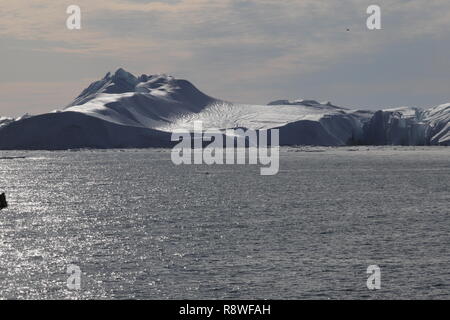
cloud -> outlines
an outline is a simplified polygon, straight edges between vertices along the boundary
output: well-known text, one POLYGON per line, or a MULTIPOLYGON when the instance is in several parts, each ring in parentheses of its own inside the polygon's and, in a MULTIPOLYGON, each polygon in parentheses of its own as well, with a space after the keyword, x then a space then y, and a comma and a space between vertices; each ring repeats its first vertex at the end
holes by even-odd
MULTIPOLYGON (((4 48, 13 41, 27 43, 20 49, 9 48, 0 53, 0 58, 6 54, 11 61, 15 55, 42 62, 41 69, 53 67, 43 55, 51 56, 57 66, 70 62, 78 79, 85 78, 78 69, 102 74, 104 66, 113 69, 119 66, 127 67, 136 72, 165 72, 186 77, 204 86, 209 93, 232 99, 247 97, 259 101, 265 100, 266 96, 255 99, 259 92, 256 87, 265 87, 269 83, 279 87, 264 91, 273 94, 295 94, 289 81, 316 74, 324 74, 342 62, 350 66, 352 60, 364 57, 369 60, 399 44, 431 38, 437 43, 448 41, 447 35, 450 25, 450 2, 439 0, 380 0, 376 3, 382 7, 382 31, 369 31, 366 27, 366 10, 373 0, 318 1, 314 0, 182 0, 157 1, 135 0, 64 0, 60 1, 40 0, 17 0, 0 2, 0 39, 4 48), (82 8, 82 31, 68 31, 65 26, 66 8, 74 3, 82 8), (234 86, 238 80, 242 84, 242 88, 234 86), (291 88, 289 92, 283 88, 291 88)), ((25 66, 30 62, 17 61, 15 67, 22 73, 26 73, 25 66)), ((8 75, 2 74, 0 82, 7 81, 8 75)), ((428 55, 427 47, 417 49, 428 55)), ((347 72, 357 73, 355 69, 347 72)))
MULTIPOLYGON (((170 48, 207 46, 220 44, 224 46, 244 44, 254 42, 265 43, 270 46, 288 45, 293 42, 301 43, 322 41, 333 37, 337 43, 346 40, 338 31, 342 32, 349 26, 355 31, 352 35, 360 40, 368 36, 365 29, 366 9, 371 1, 352 0, 336 1, 298 0, 188 0, 170 1, 120 0, 101 0, 93 1, 81 0, 69 1, 31 0, 16 0, 11 2, 0 3, 0 35, 15 38, 64 42, 66 47, 49 47, 48 50, 72 51, 76 53, 128 55, 130 51, 143 50, 151 50, 158 46, 170 48), (73 2, 82 8, 83 29, 79 31, 68 31, 65 26, 67 16, 65 9, 73 2), (74 43, 80 46, 74 49, 74 43)), ((440 34, 448 28, 450 15, 450 3, 439 0, 430 0, 425 7, 423 1, 413 0, 406 1, 382 0, 378 2, 383 10, 383 19, 389 35, 384 38, 401 38, 427 34, 440 34)))

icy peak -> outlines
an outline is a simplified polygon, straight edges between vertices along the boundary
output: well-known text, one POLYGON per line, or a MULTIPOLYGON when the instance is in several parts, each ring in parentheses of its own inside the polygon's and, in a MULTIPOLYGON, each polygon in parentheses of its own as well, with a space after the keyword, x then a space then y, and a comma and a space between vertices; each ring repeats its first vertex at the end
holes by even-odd
POLYGON ((125 82, 130 84, 131 85, 135 85, 138 83, 138 79, 132 74, 128 72, 121 68, 119 68, 114 74, 111 79, 114 81, 125 81, 125 82))
POLYGON ((117 76, 125 75, 126 76, 130 75, 133 76, 133 75, 122 68, 118 68, 115 73, 114 75, 117 76))
POLYGON ((160 97, 178 93, 184 95, 188 95, 192 96, 203 95, 191 84, 185 80, 178 80, 171 76, 165 74, 149 75, 143 74, 138 77, 127 71, 122 68, 118 68, 114 73, 109 72, 101 79, 90 84, 68 107, 85 104, 85 103, 94 99, 101 94, 121 94, 130 93, 155 95, 160 97))

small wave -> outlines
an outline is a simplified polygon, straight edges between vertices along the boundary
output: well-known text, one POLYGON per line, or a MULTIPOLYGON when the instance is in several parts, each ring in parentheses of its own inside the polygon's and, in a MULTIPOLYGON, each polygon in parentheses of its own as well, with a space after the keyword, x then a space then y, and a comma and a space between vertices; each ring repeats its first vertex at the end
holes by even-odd
POLYGON ((0 157, 0 160, 9 160, 20 159, 24 159, 27 157, 23 156, 7 156, 3 157, 0 157))

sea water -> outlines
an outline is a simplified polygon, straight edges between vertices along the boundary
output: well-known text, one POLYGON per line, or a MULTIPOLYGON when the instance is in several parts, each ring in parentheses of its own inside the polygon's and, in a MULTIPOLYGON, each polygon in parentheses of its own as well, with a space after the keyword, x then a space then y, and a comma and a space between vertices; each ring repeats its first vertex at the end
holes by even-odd
POLYGON ((49 152, 43 151, 18 151, 0 152, 0 192, 6 192, 10 207, 0 212, 0 298, 51 299, 225 299, 345 299, 418 298, 450 299, 450 147, 376 147, 304 148, 280 148, 280 172, 274 176, 261 176, 257 165, 173 165, 169 150, 154 149, 138 150, 96 150, 49 152), (370 265, 379 265, 381 273, 381 290, 369 290, 366 283, 369 276, 366 272, 370 265), (68 266, 79 266, 81 280, 79 291, 68 285, 68 266))

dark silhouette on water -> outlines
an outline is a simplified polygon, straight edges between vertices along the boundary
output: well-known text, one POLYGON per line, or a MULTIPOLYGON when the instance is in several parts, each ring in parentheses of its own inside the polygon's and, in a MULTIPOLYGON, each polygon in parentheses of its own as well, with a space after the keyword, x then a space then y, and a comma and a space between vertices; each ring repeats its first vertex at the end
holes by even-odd
POLYGON ((8 207, 8 205, 6 199, 5 193, 1 193, 3 194, 0 194, 0 210, 8 207))

